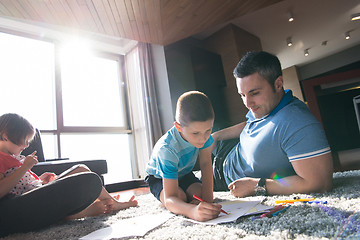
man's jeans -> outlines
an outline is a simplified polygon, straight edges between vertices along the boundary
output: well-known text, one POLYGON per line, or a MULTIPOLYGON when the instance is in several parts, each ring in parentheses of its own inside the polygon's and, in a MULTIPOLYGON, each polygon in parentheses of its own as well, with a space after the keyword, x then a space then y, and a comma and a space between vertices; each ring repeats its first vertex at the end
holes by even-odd
POLYGON ((214 186, 214 191, 227 191, 229 190, 227 185, 225 179, 223 171, 223 164, 229 152, 236 146, 239 141, 239 138, 235 138, 237 139, 233 139, 221 141, 217 142, 215 149, 213 151, 213 164, 214 186))

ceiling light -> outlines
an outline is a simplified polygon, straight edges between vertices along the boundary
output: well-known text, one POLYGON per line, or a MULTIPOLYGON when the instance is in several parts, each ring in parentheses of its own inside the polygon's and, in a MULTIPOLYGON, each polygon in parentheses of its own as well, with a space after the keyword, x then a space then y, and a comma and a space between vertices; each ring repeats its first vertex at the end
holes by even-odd
POLYGON ((360 20, 360 13, 356 13, 356 14, 351 15, 351 21, 360 20))
POLYGON ((350 32, 346 32, 345 34, 345 38, 346 40, 350 39, 350 32))
POLYGON ((294 18, 291 12, 289 12, 288 15, 288 21, 290 22, 294 21, 294 18))
POLYGON ((287 46, 290 47, 292 46, 292 41, 291 37, 288 37, 286 41, 287 42, 287 46))
POLYGON ((304 51, 304 55, 306 58, 309 54, 309 49, 305 49, 304 51))

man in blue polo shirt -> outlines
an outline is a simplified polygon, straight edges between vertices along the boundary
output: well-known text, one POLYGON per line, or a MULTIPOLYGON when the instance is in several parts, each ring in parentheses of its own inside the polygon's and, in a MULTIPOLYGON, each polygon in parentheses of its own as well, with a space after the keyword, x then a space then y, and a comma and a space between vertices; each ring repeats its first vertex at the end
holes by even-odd
POLYGON ((277 57, 266 52, 250 52, 243 57, 234 70, 238 91, 242 98, 245 105, 249 110, 246 116, 247 121, 211 134, 217 143, 214 153, 214 190, 225 190, 229 189, 234 196, 241 197, 252 195, 281 194, 320 192, 330 190, 332 186, 332 179, 333 167, 331 151, 324 132, 321 125, 315 118, 304 103, 292 95, 290 90, 284 91, 281 66, 277 57))

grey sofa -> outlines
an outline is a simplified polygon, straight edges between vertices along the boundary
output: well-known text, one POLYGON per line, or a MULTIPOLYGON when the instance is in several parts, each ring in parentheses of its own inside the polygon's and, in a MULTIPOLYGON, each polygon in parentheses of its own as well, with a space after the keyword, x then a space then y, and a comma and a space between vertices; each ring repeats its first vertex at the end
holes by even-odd
POLYGON ((30 143, 29 147, 24 150, 21 154, 25 156, 31 154, 33 151, 37 151, 38 162, 31 170, 38 175, 40 175, 45 172, 52 172, 58 175, 64 171, 77 164, 84 164, 93 172, 97 173, 101 178, 104 184, 103 175, 107 173, 107 163, 105 159, 83 160, 71 159, 67 158, 63 159, 52 159, 46 160, 44 156, 41 139, 40 131, 36 128, 36 134, 33 141, 30 143))

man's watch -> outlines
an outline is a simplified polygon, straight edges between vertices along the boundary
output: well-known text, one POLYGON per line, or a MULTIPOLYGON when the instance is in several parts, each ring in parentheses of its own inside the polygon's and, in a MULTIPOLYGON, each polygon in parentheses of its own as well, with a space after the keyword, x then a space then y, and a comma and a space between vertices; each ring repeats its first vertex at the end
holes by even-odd
POLYGON ((259 182, 258 183, 255 187, 254 189, 256 197, 257 196, 265 196, 267 195, 266 184, 266 179, 264 178, 260 178, 259 182))

